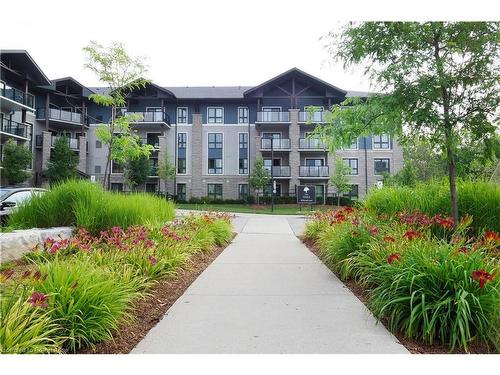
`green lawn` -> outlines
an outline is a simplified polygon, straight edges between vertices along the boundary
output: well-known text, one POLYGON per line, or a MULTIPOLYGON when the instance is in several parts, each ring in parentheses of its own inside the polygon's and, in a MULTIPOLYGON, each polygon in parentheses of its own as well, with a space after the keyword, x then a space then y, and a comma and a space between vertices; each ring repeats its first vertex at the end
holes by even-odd
POLYGON ((212 211, 235 212, 244 213, 267 214, 273 214, 280 215, 308 213, 320 209, 322 210, 335 208, 333 206, 313 205, 311 210, 311 206, 302 206, 302 211, 300 210, 300 206, 296 204, 287 204, 275 205, 273 213, 271 210, 271 205, 262 205, 230 204, 201 204, 181 203, 177 203, 175 208, 182 209, 195 210, 212 211))

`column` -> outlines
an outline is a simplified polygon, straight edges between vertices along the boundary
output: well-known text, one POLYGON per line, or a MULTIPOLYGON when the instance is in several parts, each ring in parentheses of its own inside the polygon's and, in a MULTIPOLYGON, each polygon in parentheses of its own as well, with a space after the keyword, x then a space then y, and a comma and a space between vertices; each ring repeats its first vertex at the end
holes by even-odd
POLYGON ((203 138, 202 115, 199 113, 192 113, 192 126, 191 157, 192 162, 191 165, 191 190, 192 196, 198 197, 207 196, 205 185, 202 181, 203 177, 204 166, 207 162, 203 156, 203 138))
POLYGON ((299 148, 300 130, 298 122, 299 118, 299 109, 290 109, 290 122, 289 135, 291 146, 291 151, 289 156, 289 160, 291 172, 291 176, 289 189, 290 193, 295 193, 295 186, 300 184, 299 177, 300 155, 299 148))
POLYGON ((87 148, 86 150, 87 139, 85 135, 83 135, 79 137, 79 158, 78 169, 82 172, 87 173, 87 148))

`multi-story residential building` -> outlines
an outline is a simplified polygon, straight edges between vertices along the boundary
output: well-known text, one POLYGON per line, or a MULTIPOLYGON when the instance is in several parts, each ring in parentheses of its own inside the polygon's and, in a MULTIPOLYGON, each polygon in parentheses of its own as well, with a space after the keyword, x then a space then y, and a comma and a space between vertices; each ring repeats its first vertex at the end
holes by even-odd
MULTIPOLYGON (((351 96, 366 96, 368 93, 348 92, 295 68, 256 86, 208 87, 162 87, 150 82, 145 88, 129 93, 126 107, 117 110, 118 114, 138 113, 140 118, 132 125, 143 142, 153 145, 155 150, 151 156, 151 174, 142 188, 147 191, 160 191, 176 195, 181 199, 207 196, 214 199, 240 199, 252 193, 248 182, 255 158, 262 157, 266 168, 271 172, 276 182, 276 195, 294 195, 296 186, 304 184, 315 185, 318 200, 335 191, 329 184, 335 159, 318 139, 309 137, 310 131, 324 123, 323 111, 351 96), (156 167, 166 156, 176 166, 176 178, 166 184, 159 184, 156 167), (305 109, 314 105, 318 110, 312 114, 305 109)), ((97 87, 85 87, 70 77, 41 83, 33 89, 36 101, 36 119, 34 132, 35 146, 35 175, 39 177, 46 165, 54 138, 62 134, 70 135, 70 144, 80 156, 79 168, 83 175, 94 176, 96 181, 101 181, 104 175, 107 150, 96 136, 96 129, 110 121, 112 109, 99 106, 87 99, 92 92, 106 93, 106 89, 97 87)), ((380 180, 384 172, 395 173, 403 166, 402 152, 396 140, 384 134, 358 138, 349 148, 336 152, 351 166, 352 197, 362 196, 380 180)), ((127 191, 122 166, 113 163, 111 167, 111 189, 127 191)), ((34 183, 41 184, 41 178, 35 178, 34 183)), ((265 192, 270 194, 270 185, 265 192)))

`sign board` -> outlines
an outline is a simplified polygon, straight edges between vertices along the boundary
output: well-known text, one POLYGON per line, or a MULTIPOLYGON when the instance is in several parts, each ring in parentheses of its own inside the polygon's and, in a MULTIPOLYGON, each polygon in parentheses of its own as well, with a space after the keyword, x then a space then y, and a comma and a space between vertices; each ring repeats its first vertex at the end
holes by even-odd
POLYGON ((97 182, 96 181, 96 176, 95 175, 91 175, 90 177, 90 181, 93 183, 97 182))
POLYGON ((297 188, 297 203, 300 204, 316 204, 315 186, 301 185, 300 184, 297 188))
POLYGON ((378 181, 377 180, 376 185, 378 189, 382 189, 383 187, 383 181, 378 181))

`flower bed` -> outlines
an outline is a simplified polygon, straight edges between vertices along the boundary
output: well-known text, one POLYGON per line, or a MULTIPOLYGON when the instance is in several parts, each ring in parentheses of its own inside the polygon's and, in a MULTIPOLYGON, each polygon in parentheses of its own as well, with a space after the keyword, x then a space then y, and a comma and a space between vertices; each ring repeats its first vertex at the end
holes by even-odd
POLYGON ((72 352, 112 338, 119 325, 132 320, 134 303, 145 296, 158 281, 175 275, 194 254, 211 251, 214 247, 227 244, 233 238, 229 216, 220 214, 189 216, 161 227, 131 226, 126 229, 115 227, 94 236, 82 227, 73 238, 60 240, 49 239, 41 246, 26 254, 23 261, 12 267, 3 269, 0 275, 0 303, 1 307, 0 328, 0 353, 29 353, 72 352))
POLYGON ((487 230, 472 237, 470 229, 472 218, 465 216, 454 230, 453 219, 437 214, 431 217, 417 211, 378 215, 365 209, 345 208, 339 211, 322 212, 316 213, 306 226, 305 238, 317 246, 325 263, 344 280, 353 280, 362 287, 367 296, 367 305, 376 316, 384 321, 390 330, 409 339, 432 345, 446 345, 450 351, 459 349, 467 351, 470 345, 486 345, 490 351, 498 351, 499 345, 500 300, 498 280, 500 235, 487 230))

